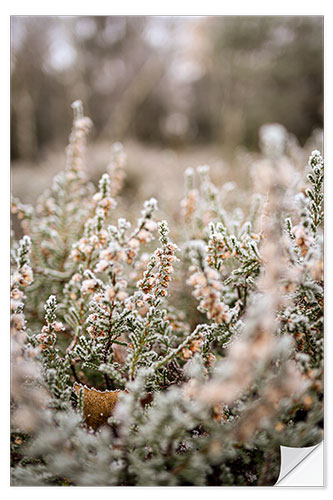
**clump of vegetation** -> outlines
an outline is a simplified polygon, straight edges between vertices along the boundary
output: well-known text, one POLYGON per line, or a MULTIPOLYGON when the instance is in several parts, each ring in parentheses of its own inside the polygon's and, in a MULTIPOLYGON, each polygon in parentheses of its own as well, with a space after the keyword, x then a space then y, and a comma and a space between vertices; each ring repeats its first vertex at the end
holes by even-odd
POLYGON ((280 128, 275 125, 262 129, 263 156, 254 175, 256 194, 242 206, 227 212, 225 199, 231 185, 219 189, 211 182, 207 166, 186 170, 185 196, 182 202, 183 240, 173 243, 166 220, 159 221, 156 199, 146 201, 134 227, 124 218, 115 219, 116 198, 121 189, 125 173, 125 153, 119 144, 114 147, 112 160, 97 189, 88 181, 84 164, 85 142, 91 123, 83 114, 81 101, 74 102, 74 120, 64 171, 55 177, 52 187, 40 198, 35 209, 13 200, 13 212, 19 217, 25 236, 12 246, 13 269, 11 290, 12 360, 12 485, 171 485, 274 485, 280 470, 280 444, 296 447, 309 446, 323 440, 323 394, 323 160, 319 151, 313 151, 303 177, 286 155, 280 128))

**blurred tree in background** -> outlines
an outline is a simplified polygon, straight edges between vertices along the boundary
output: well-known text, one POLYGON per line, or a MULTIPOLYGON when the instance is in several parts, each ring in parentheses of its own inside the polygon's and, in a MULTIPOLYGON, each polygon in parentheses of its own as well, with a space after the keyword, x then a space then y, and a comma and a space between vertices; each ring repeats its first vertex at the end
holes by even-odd
POLYGON ((84 101, 87 114, 92 117, 95 127, 95 140, 123 140, 128 137, 165 146, 179 147, 199 143, 217 143, 231 148, 240 143, 253 149, 257 143, 257 130, 265 122, 280 122, 302 142, 310 135, 313 129, 323 126, 323 18, 314 16, 161 17, 147 16, 52 17, 14 16, 12 20, 11 127, 12 135, 11 150, 13 159, 32 160, 44 149, 64 142, 70 126, 70 103, 78 97, 84 101))
POLYGON ((222 24, 216 18, 212 39, 211 81, 216 80, 215 91, 211 89, 209 93, 212 102, 221 102, 220 115, 215 114, 216 125, 215 132, 222 133, 221 140, 232 140, 233 144, 244 143, 251 145, 257 142, 257 130, 264 122, 273 121, 281 123, 290 131, 296 134, 302 142, 308 138, 314 126, 322 126, 323 74, 323 40, 322 19, 314 17, 285 17, 275 16, 267 17, 229 17, 222 24))

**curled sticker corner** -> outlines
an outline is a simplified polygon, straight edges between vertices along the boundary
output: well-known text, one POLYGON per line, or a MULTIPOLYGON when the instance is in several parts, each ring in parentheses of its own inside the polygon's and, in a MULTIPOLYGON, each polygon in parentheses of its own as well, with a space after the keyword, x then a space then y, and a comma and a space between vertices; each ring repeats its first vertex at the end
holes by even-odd
POLYGON ((280 473, 275 486, 323 486, 323 442, 322 442, 310 447, 298 448, 284 446, 280 446, 281 458, 280 473), (309 478, 307 474, 303 481, 299 473, 301 466, 305 466, 310 457, 310 455, 316 465, 314 470, 311 463, 311 471, 314 472, 313 478, 309 478), (297 479, 295 476, 297 472, 297 479))

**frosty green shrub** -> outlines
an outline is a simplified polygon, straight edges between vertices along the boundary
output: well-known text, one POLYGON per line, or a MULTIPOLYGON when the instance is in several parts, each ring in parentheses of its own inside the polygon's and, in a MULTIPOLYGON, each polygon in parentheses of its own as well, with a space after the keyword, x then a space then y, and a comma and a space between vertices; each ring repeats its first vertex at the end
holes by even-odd
POLYGON ((166 220, 159 221, 157 200, 147 200, 134 227, 124 218, 115 217, 116 200, 125 176, 125 155, 120 145, 115 145, 111 162, 96 189, 86 178, 83 155, 91 120, 83 116, 82 103, 74 102, 74 123, 69 143, 65 170, 55 177, 52 187, 40 197, 35 210, 13 199, 13 211, 21 222, 25 236, 17 243, 13 241, 13 268, 11 294, 12 354, 12 485, 271 485, 277 480, 280 464, 279 445, 298 447, 314 445, 323 438, 323 192, 323 158, 317 150, 312 153, 304 173, 297 170, 279 142, 279 129, 262 129, 264 152, 253 175, 255 188, 252 199, 239 195, 240 207, 228 209, 229 184, 220 189, 213 185, 207 166, 186 170, 185 197, 181 204, 183 218, 182 239, 174 243, 166 220))

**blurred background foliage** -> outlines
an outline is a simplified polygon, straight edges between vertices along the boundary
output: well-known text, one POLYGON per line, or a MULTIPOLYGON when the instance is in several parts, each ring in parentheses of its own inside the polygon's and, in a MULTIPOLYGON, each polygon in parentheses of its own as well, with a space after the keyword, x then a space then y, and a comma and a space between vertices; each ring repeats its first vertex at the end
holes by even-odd
POLYGON ((72 121, 70 103, 79 97, 85 103, 85 112, 94 122, 93 143, 133 140, 141 144, 178 151, 193 147, 215 145, 232 152, 237 144, 253 150, 257 148, 259 127, 266 122, 280 122, 303 144, 313 131, 323 126, 323 18, 315 16, 268 16, 156 17, 152 16, 132 17, 113 16, 103 17, 53 17, 13 16, 11 28, 11 151, 14 168, 17 161, 38 162, 45 152, 64 146, 72 121))

